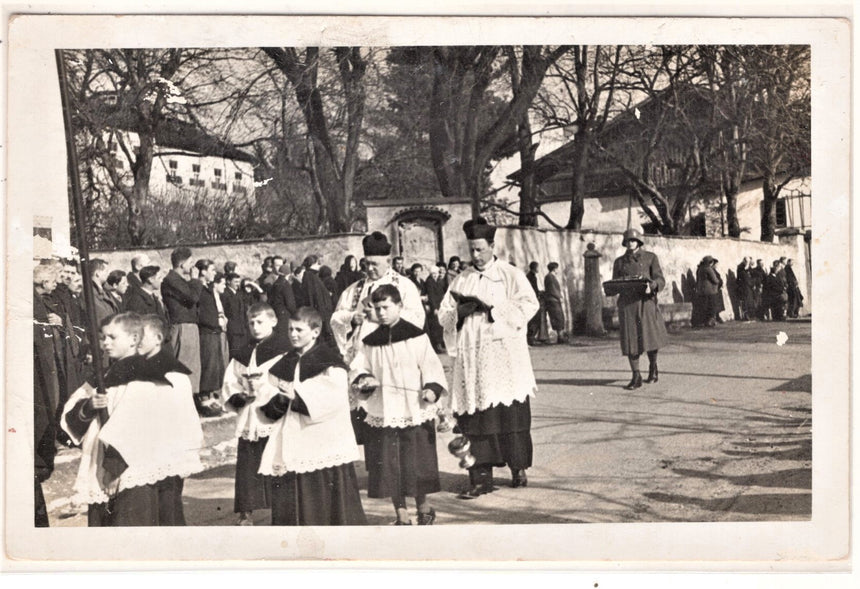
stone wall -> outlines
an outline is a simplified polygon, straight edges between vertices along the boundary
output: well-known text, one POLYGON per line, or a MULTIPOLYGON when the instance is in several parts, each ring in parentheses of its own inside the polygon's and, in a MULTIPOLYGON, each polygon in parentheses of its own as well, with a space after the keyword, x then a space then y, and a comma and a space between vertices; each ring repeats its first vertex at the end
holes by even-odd
MULTIPOLYGON (((304 237, 256 241, 228 242, 196 245, 190 244, 194 259, 209 258, 216 262, 220 271, 225 261, 233 261, 237 263, 237 271, 242 277, 256 278, 261 274, 261 262, 266 256, 281 255, 287 260, 299 264, 307 254, 316 254, 321 257, 323 265, 328 265, 336 274, 345 257, 350 254, 354 255, 358 258, 362 257, 361 241, 364 234, 339 234, 335 235, 304 237)), ((175 247, 163 248, 145 248, 90 252, 90 258, 101 258, 107 260, 111 269, 129 270, 131 258, 138 253, 143 252, 149 256, 153 264, 170 269, 170 254, 175 247)))
MULTIPOLYGON (((806 249, 802 234, 782 237, 776 244, 726 238, 646 236, 645 248, 658 254, 666 281, 666 288, 658 294, 658 301, 663 304, 691 302, 698 262, 707 254, 719 260, 718 270, 725 283, 724 294, 726 311, 722 316, 725 320, 734 318, 732 297, 734 292, 736 268, 741 259, 747 255, 763 260, 768 270, 773 260, 783 256, 794 260, 794 270, 805 299, 801 314, 811 314, 811 286, 808 276, 806 249)), ((541 265, 541 281, 548 262, 555 261, 561 265, 562 286, 566 296, 564 303, 568 326, 578 327, 583 312, 584 254, 588 243, 593 241, 600 256, 601 281, 611 279, 613 261, 624 252, 620 233, 603 233, 564 231, 514 227, 500 227, 496 234, 496 254, 525 270, 532 260, 541 265)), ((604 299, 604 306, 614 306, 614 299, 604 299)))

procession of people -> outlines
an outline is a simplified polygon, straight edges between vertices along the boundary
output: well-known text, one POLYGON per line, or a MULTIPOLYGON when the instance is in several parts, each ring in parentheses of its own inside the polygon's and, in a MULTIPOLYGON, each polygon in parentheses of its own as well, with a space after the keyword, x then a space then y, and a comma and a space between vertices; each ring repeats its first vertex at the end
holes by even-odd
MULTIPOLYGON (((253 511, 271 509, 273 525, 360 525, 366 523, 354 463, 363 455, 368 476, 367 497, 392 499, 396 525, 412 525, 406 498, 413 498, 417 525, 433 525, 438 516, 429 496, 441 491, 436 436, 453 428, 459 456, 467 456, 468 480, 457 497, 471 501, 498 490, 495 467, 508 469, 511 488, 525 488, 534 459, 530 412, 539 392, 528 348, 548 342, 547 334, 554 331, 556 344, 569 339, 560 264, 550 260, 541 288, 536 261, 524 271, 496 255, 495 227, 480 217, 463 224, 469 255, 432 265, 413 264, 407 269, 384 233, 372 232, 362 240, 362 257, 347 255, 336 274, 313 252, 295 263, 277 255, 263 259, 259 278, 241 277, 234 262, 197 257, 187 246, 172 250, 169 270, 153 264, 144 253, 135 256, 127 273, 98 258, 88 260, 88 286, 73 260, 43 261, 34 270, 34 392, 35 526, 49 525, 42 485, 51 475, 58 447, 82 446, 80 473, 70 494, 89 507, 88 525, 185 525, 181 499, 184 479, 203 469, 196 451, 203 445, 201 418, 235 415, 237 447, 234 507, 237 525, 254 525, 253 511), (82 289, 90 288, 95 316, 88 317, 82 289), (100 328, 99 341, 90 341, 86 327, 91 320, 100 328), (443 369, 440 354, 451 357, 450 372, 443 369), (155 408, 147 397, 162 399, 155 408)), ((632 373, 626 391, 659 382, 658 353, 669 341, 657 297, 667 286, 658 256, 647 249, 645 236, 635 228, 623 233, 624 253, 613 262, 611 282, 616 283, 620 347, 632 373), (648 377, 643 378, 639 360, 648 356, 648 377)), ((768 274, 748 256, 737 268, 738 319, 796 317, 803 300, 790 260, 776 260, 768 274)), ((721 312, 723 280, 709 254, 697 268, 695 323, 714 325, 721 312)))

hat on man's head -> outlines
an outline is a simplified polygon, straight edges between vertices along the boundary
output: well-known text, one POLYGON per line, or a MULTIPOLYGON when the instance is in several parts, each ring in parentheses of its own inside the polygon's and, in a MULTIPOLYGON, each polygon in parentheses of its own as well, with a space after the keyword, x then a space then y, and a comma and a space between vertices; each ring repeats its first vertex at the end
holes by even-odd
POLYGON ((468 240, 484 239, 492 243, 496 231, 495 227, 488 224, 487 220, 482 217, 466 221, 463 226, 463 230, 468 240))
POLYGON ((369 235, 365 236, 362 242, 363 250, 365 256, 386 256, 390 255, 391 249, 391 245, 388 241, 386 236, 382 232, 375 231, 369 235))
POLYGON ((628 242, 632 240, 639 242, 640 246, 644 245, 642 234, 639 230, 634 228, 630 228, 623 233, 622 245, 626 247, 628 242))

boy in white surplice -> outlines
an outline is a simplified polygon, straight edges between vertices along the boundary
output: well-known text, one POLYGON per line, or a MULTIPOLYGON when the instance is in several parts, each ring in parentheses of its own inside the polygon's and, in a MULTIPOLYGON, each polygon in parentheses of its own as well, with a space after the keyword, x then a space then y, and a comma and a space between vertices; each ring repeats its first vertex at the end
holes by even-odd
POLYGON ((80 466, 74 489, 73 503, 88 503, 88 525, 92 527, 109 526, 156 526, 185 525, 181 501, 182 478, 204 470, 198 455, 204 438, 193 400, 189 370, 172 356, 161 351, 165 327, 160 319, 143 321, 136 313, 120 313, 103 321, 101 347, 112 362, 104 376, 105 394, 98 394, 94 383, 87 382, 76 391, 65 405, 61 424, 72 440, 82 446, 80 466))
POLYGON ((237 525, 253 525, 252 511, 271 508, 270 480, 258 474, 261 457, 273 425, 261 413, 260 408, 278 392, 268 381, 268 371, 290 348, 289 340, 284 333, 276 330, 277 318, 271 306, 266 303, 255 303, 248 309, 247 316, 251 340, 235 352, 226 369, 222 391, 222 398, 226 399, 225 409, 237 413, 236 432, 238 438, 236 471, 234 493, 234 511, 239 514, 237 525))
POLYGON ((442 365, 426 333, 420 328, 399 317, 403 306, 399 290, 392 285, 382 285, 372 293, 372 302, 381 325, 362 339, 355 358, 350 367, 353 387, 367 413, 365 419, 368 435, 365 445, 366 466, 369 472, 368 496, 374 498, 391 497, 397 516, 396 525, 410 525, 405 496, 415 497, 419 525, 432 525, 435 520, 435 512, 429 505, 426 495, 440 491, 440 485, 436 450, 435 421, 438 411, 437 402, 444 395, 447 384, 442 365))

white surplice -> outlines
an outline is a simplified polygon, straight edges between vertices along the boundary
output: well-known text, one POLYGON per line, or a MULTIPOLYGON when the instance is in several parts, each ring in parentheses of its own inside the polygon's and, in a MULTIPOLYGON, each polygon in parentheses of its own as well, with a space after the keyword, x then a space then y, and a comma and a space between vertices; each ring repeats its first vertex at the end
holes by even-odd
POLYGON ((504 261, 493 259, 482 272, 470 267, 465 270, 454 279, 441 303, 438 316, 443 332, 448 354, 456 358, 451 383, 451 401, 453 413, 464 414, 485 410, 495 405, 507 405, 534 395, 537 387, 530 359, 526 336, 526 324, 537 312, 540 305, 524 272, 504 261), (451 292, 476 297, 491 307, 492 322, 485 313, 472 314, 464 320, 461 330, 457 331, 458 305, 451 292))

